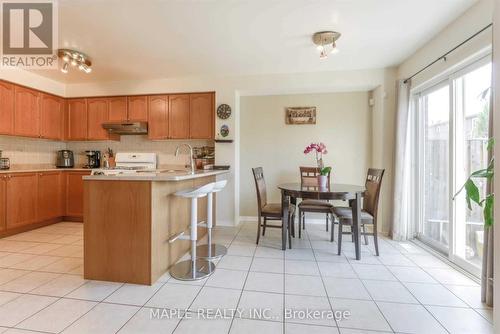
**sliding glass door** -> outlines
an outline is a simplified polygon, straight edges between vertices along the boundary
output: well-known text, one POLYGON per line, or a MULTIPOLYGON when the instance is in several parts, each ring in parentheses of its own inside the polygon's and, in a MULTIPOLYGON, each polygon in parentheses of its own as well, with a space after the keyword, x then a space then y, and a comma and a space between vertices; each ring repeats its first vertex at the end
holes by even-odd
POLYGON ((421 236, 426 241, 442 251, 447 252, 449 245, 449 213, 449 172, 450 128, 450 90, 448 82, 444 82, 426 91, 421 95, 420 106, 422 121, 422 127, 421 131, 423 142, 421 152, 422 170, 421 191, 423 195, 422 202, 422 223, 421 236))
MULTIPOLYGON (((453 197, 463 184, 472 171, 487 167, 489 155, 487 151, 490 89, 491 83, 491 64, 489 56, 451 75, 440 82, 414 95, 418 121, 418 159, 420 167, 417 174, 419 189, 417 234, 420 239, 444 254, 452 261, 474 274, 479 274, 481 265, 483 237, 483 220, 481 207, 474 206, 472 211, 467 208, 464 193, 453 199, 453 197)), ((480 185, 481 197, 486 193, 486 185, 483 181, 480 185)))

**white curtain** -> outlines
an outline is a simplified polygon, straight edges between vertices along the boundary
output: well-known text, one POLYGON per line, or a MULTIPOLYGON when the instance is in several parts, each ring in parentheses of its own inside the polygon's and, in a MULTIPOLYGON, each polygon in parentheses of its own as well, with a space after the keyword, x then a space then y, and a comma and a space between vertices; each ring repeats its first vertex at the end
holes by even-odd
POLYGON ((412 136, 410 108, 410 94, 411 80, 408 80, 405 84, 404 80, 399 80, 397 90, 397 108, 396 131, 395 161, 394 172, 394 197, 392 223, 390 234, 394 240, 407 240, 410 236, 412 228, 410 225, 411 219, 411 187, 412 163, 411 159, 412 155, 412 136))

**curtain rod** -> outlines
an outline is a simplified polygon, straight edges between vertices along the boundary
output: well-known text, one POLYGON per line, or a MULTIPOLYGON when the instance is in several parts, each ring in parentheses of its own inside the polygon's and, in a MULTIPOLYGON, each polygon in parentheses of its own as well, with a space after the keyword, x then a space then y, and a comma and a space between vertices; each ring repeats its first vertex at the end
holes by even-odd
POLYGON ((414 77, 416 76, 430 67, 441 60, 445 60, 446 62, 446 56, 447 56, 463 45, 467 43, 474 38, 489 28, 492 27, 493 23, 491 23, 486 26, 465 40, 447 52, 418 71, 403 81, 405 84, 414 77))

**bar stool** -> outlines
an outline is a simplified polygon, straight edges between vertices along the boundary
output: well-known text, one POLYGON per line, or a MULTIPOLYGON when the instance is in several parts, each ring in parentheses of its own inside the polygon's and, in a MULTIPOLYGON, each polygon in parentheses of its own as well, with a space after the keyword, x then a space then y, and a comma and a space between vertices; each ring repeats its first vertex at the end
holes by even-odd
POLYGON ((219 258, 227 254, 227 249, 225 246, 212 243, 212 232, 213 222, 212 224, 213 216, 212 212, 213 206, 213 193, 219 192, 227 185, 227 180, 222 180, 214 183, 214 187, 212 191, 207 194, 207 232, 208 238, 207 244, 197 246, 197 254, 198 258, 208 259, 207 260, 219 258))
POLYGON ((179 191, 174 195, 186 198, 190 198, 191 202, 190 232, 190 236, 184 236, 184 232, 179 233, 169 239, 169 243, 173 243, 177 240, 191 240, 191 259, 179 262, 170 268, 170 273, 173 278, 186 281, 200 280, 212 274, 215 269, 215 265, 211 262, 204 259, 197 259, 196 247, 197 237, 197 226, 198 228, 197 213, 198 199, 206 196, 213 191, 214 183, 210 183, 201 187, 179 191))

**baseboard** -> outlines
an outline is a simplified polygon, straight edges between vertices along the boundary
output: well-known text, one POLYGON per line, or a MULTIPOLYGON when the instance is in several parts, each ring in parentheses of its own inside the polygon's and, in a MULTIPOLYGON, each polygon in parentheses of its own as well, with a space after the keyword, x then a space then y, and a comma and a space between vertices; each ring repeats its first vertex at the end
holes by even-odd
POLYGON ((36 223, 19 226, 12 228, 10 228, 4 231, 0 232, 0 238, 1 238, 21 233, 25 232, 46 226, 53 224, 58 223, 62 221, 62 217, 58 217, 36 223))
POLYGON ((227 227, 233 227, 237 225, 237 224, 234 223, 234 221, 226 220, 218 220, 217 219, 216 226, 227 227))

